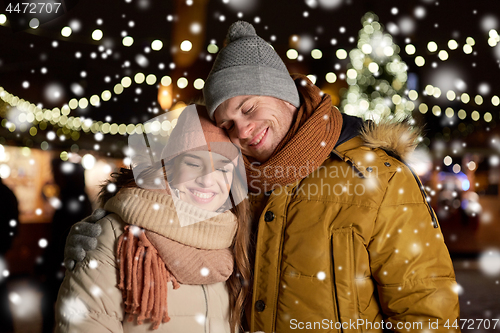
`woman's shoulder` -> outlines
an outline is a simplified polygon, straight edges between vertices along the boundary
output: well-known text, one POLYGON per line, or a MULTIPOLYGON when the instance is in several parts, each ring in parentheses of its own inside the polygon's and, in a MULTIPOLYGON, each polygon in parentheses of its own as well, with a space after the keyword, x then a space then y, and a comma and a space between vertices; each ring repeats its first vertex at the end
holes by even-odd
POLYGON ((102 229, 101 235, 105 234, 103 233, 110 234, 114 234, 114 235, 118 234, 117 238, 118 237, 123 233, 124 229, 124 228, 127 224, 120 216, 114 213, 110 213, 105 216, 96 222, 96 223, 100 225, 102 229))
POLYGON ((101 252, 109 252, 114 254, 116 240, 124 233, 124 229, 127 224, 120 216, 114 213, 110 213, 105 216, 96 222, 95 223, 101 226, 101 232, 97 239, 97 246, 94 254, 101 252))

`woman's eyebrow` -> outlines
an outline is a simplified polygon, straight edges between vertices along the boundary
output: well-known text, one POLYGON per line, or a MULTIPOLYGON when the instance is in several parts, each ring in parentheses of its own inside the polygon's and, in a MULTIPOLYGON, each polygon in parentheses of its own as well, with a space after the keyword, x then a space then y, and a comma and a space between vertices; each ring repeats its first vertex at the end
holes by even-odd
POLYGON ((227 158, 222 156, 219 156, 214 159, 214 164, 218 166, 232 164, 232 162, 231 160, 227 158))
POLYGON ((189 157, 194 158, 199 160, 203 160, 198 156, 190 154, 184 154, 183 158, 184 157, 189 157))

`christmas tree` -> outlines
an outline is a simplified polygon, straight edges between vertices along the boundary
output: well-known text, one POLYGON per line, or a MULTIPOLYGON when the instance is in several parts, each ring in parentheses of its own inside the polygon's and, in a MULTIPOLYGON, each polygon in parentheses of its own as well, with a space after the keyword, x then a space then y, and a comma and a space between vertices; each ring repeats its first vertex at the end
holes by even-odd
POLYGON ((341 108, 345 113, 378 122, 381 118, 393 118, 401 120, 410 116, 414 106, 413 102, 409 101, 405 96, 407 76, 407 66, 399 57, 400 48, 394 43, 391 35, 384 32, 384 28, 378 21, 378 17, 370 12, 363 16, 362 21, 363 27, 360 31, 357 46, 349 52, 350 61, 348 68, 346 78, 349 87, 345 93, 341 102, 341 108))

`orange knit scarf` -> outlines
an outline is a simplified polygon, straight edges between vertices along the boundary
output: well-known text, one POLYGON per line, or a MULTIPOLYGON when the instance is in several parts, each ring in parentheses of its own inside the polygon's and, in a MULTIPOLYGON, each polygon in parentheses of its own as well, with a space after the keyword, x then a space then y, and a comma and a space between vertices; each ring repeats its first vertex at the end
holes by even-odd
POLYGON ((263 164, 253 161, 244 155, 245 165, 250 192, 270 191, 278 186, 285 186, 305 177, 317 169, 331 153, 340 135, 342 126, 342 116, 340 112, 331 102, 331 97, 327 94, 322 93, 320 89, 311 82, 306 76, 298 74, 292 74, 301 98, 301 104, 296 119, 285 137, 276 148, 271 158, 263 164))
POLYGON ((167 311, 167 283, 171 281, 175 289, 181 287, 174 276, 167 270, 165 265, 155 248, 148 239, 143 231, 136 227, 127 225, 123 234, 119 237, 117 251, 120 267, 119 281, 118 288, 122 291, 125 307, 125 312, 129 314, 128 319, 129 322, 133 321, 133 316, 137 314, 137 323, 142 324, 145 319, 151 319, 154 325, 152 329, 157 329, 162 322, 164 323, 170 320, 167 311))
POLYGON ((119 237, 116 256, 119 262, 119 281, 118 288, 121 290, 129 323, 137 314, 137 323, 142 324, 145 319, 150 319, 153 324, 153 329, 157 329, 161 323, 167 323, 170 319, 167 310, 167 298, 168 282, 172 282, 174 289, 178 289, 180 284, 193 285, 211 284, 226 281, 233 272, 234 259, 230 248, 209 250, 192 247, 175 241, 167 237, 133 225, 126 225, 123 234, 119 237), (201 268, 206 268, 211 272, 207 275, 200 275, 201 268))

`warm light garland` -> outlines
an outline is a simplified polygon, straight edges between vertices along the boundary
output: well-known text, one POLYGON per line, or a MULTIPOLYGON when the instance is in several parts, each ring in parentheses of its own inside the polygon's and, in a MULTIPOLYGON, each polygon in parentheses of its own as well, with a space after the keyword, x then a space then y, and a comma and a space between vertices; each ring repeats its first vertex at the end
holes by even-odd
MULTIPOLYGON (((79 117, 68 117, 70 110, 69 105, 64 105, 61 109, 57 108, 49 109, 42 109, 31 103, 9 93, 2 87, 0 87, 0 98, 11 106, 17 108, 20 112, 16 115, 17 119, 21 124, 26 123, 49 123, 60 127, 64 130, 90 132, 95 133, 100 132, 106 134, 117 135, 134 134, 151 133, 156 132, 149 123, 144 124, 121 124, 96 121, 89 118, 79 117)), ((167 136, 169 132, 175 125, 176 121, 172 121, 164 120, 158 127, 158 133, 163 136, 167 136)), ((2 126, 7 128, 12 132, 16 130, 16 126, 14 122, 7 119, 2 119, 2 126)), ((37 131, 35 127, 31 127, 29 131, 32 136, 36 135, 37 131)))

